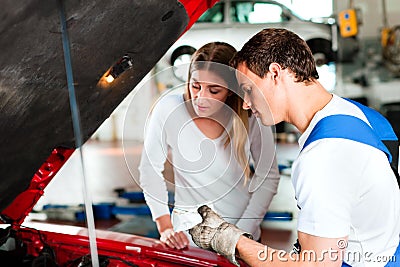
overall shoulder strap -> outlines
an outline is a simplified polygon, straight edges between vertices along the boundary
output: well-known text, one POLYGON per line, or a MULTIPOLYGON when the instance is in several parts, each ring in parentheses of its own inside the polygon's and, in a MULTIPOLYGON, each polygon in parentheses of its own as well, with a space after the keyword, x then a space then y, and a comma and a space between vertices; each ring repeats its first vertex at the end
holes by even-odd
POLYGON ((344 98, 346 100, 357 106, 365 115, 374 131, 378 137, 384 144, 388 149, 391 154, 392 158, 390 162, 392 167, 398 175, 399 151, 399 141, 390 123, 382 114, 375 110, 350 99, 344 98))
POLYGON ((366 144, 374 147, 382 151, 387 155, 389 162, 391 162, 392 158, 391 154, 385 145, 384 145, 376 134, 367 123, 356 117, 348 115, 336 114, 338 115, 334 115, 328 116, 320 120, 313 129, 306 141, 302 149, 302 150, 306 147, 311 143, 317 140, 325 138, 340 138, 347 139, 366 144))
POLYGON ((371 125, 371 127, 364 121, 356 117, 349 115, 345 115, 339 114, 328 116, 320 120, 313 129, 301 150, 304 150, 310 143, 323 138, 341 138, 348 139, 366 144, 374 147, 384 152, 387 156, 391 167, 396 177, 400 189, 400 176, 398 171, 399 149, 399 141, 390 124, 385 117, 378 112, 372 109, 352 100, 346 99, 357 106, 365 115, 371 125))
POLYGON ((350 99, 344 98, 346 100, 357 106, 365 115, 367 118, 373 129, 381 140, 387 140, 398 141, 398 139, 390 123, 382 114, 377 111, 373 109, 363 105, 360 103, 350 99))

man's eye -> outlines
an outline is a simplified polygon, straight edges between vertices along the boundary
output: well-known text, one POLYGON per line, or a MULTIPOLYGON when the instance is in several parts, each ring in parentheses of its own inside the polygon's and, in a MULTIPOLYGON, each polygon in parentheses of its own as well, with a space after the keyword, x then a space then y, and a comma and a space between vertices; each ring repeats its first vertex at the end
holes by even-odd
POLYGON ((249 87, 245 86, 247 87, 242 87, 242 89, 245 93, 250 94, 251 94, 251 87, 249 87))

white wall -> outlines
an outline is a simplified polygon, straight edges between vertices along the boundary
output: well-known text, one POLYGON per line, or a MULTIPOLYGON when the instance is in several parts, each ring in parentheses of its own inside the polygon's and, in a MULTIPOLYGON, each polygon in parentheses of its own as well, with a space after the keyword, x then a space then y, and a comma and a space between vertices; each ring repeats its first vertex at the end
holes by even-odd
POLYGON ((328 17, 332 14, 333 10, 333 0, 276 0, 279 2, 283 3, 303 18, 305 19, 309 19, 315 17, 328 17))
POLYGON ((111 115, 99 128, 91 138, 103 141, 119 141, 117 140, 143 141, 144 129, 148 114, 157 96, 159 95, 155 79, 151 71, 120 104, 111 115))

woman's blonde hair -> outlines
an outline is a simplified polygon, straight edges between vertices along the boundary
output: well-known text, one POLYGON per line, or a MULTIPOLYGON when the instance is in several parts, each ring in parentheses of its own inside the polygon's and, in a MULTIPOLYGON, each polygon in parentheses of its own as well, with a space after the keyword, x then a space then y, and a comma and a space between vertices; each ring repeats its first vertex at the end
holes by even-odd
MULTIPOLYGON (((230 60, 234 57, 236 50, 233 46, 223 42, 211 42, 198 49, 192 56, 188 76, 188 81, 190 81, 192 74, 195 70, 204 69, 214 72, 226 81, 228 85, 228 89, 232 91, 233 93, 229 95, 225 103, 235 112, 237 116, 233 116, 232 121, 232 126, 225 142, 225 147, 229 144, 232 138, 236 158, 241 167, 242 167, 245 178, 245 183, 247 182, 251 175, 248 156, 246 153, 245 149, 248 133, 249 124, 248 122, 249 112, 243 109, 243 99, 239 91, 234 69, 230 69, 229 64, 230 60), (210 62, 215 63, 220 63, 218 64, 210 64, 210 62)), ((191 97, 188 83, 185 90, 185 99, 191 99, 191 97)))

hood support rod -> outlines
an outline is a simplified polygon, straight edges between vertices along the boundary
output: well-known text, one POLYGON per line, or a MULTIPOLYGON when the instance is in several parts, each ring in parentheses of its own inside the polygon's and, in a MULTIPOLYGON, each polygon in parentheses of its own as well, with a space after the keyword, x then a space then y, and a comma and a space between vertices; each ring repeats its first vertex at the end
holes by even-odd
POLYGON ((92 266, 97 267, 99 266, 99 261, 97 249, 95 228, 92 204, 87 181, 87 178, 85 174, 85 165, 84 165, 82 148, 83 142, 80 120, 80 114, 75 92, 73 75, 72 68, 68 34, 63 0, 57 0, 60 17, 61 30, 64 54, 64 58, 69 96, 73 127, 75 138, 75 146, 79 149, 80 153, 81 167, 82 165, 84 199, 88 230, 90 249, 91 254, 92 266))

